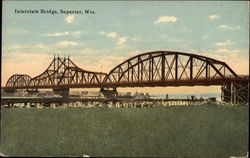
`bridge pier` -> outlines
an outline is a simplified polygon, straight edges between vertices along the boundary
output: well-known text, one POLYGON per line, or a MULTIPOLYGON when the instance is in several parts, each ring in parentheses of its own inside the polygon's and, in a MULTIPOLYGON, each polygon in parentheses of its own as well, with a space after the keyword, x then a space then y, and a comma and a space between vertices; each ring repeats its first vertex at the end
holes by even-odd
POLYGON ((222 90, 221 97, 222 101, 229 103, 236 104, 249 104, 249 81, 247 80, 241 80, 237 81, 237 80, 228 84, 222 85, 221 90, 222 90))
POLYGON ((57 94, 63 97, 64 98, 68 98, 69 96, 69 88, 53 88, 53 94, 57 94))
POLYGON ((103 95, 104 96, 108 98, 110 98, 114 97, 118 95, 117 89, 116 88, 112 88, 112 90, 111 90, 107 88, 108 89, 102 88, 101 87, 100 91, 103 95))

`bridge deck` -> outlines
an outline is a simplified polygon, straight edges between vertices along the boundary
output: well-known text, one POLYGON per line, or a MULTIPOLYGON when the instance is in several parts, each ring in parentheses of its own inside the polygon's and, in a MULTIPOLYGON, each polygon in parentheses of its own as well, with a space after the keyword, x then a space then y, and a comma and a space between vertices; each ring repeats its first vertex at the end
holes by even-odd
POLYGON ((101 83, 81 84, 70 84, 50 85, 44 85, 28 86, 24 86, 4 87, 0 87, 3 89, 10 89, 8 90, 15 89, 37 89, 56 88, 97 88, 108 87, 106 88, 113 87, 158 87, 177 86, 204 86, 217 85, 221 85, 226 83, 230 83, 234 81, 248 81, 250 77, 246 77, 244 78, 235 78, 215 79, 211 80, 207 79, 187 80, 179 80, 159 81, 155 81, 135 82, 129 82, 109 83, 101 83))

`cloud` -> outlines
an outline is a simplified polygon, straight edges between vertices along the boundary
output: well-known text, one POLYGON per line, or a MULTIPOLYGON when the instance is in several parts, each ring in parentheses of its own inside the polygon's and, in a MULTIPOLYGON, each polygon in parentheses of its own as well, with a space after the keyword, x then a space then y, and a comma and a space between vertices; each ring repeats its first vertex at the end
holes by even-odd
POLYGON ((116 38, 117 37, 117 33, 113 32, 102 32, 104 31, 100 32, 101 35, 105 35, 110 38, 116 38))
POLYGON ((223 24, 224 25, 219 25, 218 28, 224 30, 233 30, 240 29, 240 26, 239 25, 232 27, 234 26, 231 26, 223 24))
POLYGON ((59 32, 48 34, 46 35, 49 36, 55 37, 62 36, 71 35, 75 36, 79 36, 82 32, 80 31, 72 32, 66 31, 64 32, 59 32))
POLYGON ((68 41, 62 41, 60 42, 59 42, 55 45, 58 46, 63 46, 61 47, 70 46, 76 46, 80 44, 78 42, 68 41))
POLYGON ((225 41, 227 42, 218 42, 214 44, 217 46, 224 46, 236 44, 237 43, 229 40, 225 41))
POLYGON ((127 42, 127 37, 122 37, 120 38, 119 38, 116 44, 119 45, 121 45, 127 42))
POLYGON ((236 49, 235 49, 218 49, 214 51, 217 53, 236 53, 240 51, 236 49))
POLYGON ((117 34, 114 32, 110 32, 112 33, 107 33, 107 37, 113 38, 117 38, 116 37, 117 34))
POLYGON ((83 33, 80 31, 75 31, 77 32, 72 32, 72 35, 77 36, 78 36, 83 33))
POLYGON ((158 17, 158 20, 153 23, 156 24, 166 22, 170 22, 175 23, 178 19, 176 17, 172 16, 162 16, 158 17))
POLYGON ((219 16, 215 14, 213 15, 208 16, 208 18, 212 20, 217 19, 219 19, 219 16))
POLYGON ((67 23, 71 23, 74 22, 75 16, 76 15, 70 15, 66 16, 65 20, 67 23))
POLYGON ((66 32, 62 32, 62 33, 59 32, 55 33, 47 34, 47 36, 52 36, 56 37, 61 36, 69 35, 69 32, 67 30, 66 32))

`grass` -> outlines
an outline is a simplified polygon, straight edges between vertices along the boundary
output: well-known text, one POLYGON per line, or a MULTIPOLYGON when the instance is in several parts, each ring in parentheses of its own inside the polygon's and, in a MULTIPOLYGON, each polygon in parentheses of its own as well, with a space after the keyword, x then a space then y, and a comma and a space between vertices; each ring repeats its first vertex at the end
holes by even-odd
POLYGON ((204 106, 177 106, 146 108, 75 108, 39 109, 33 108, 27 109, 23 108, 1 109, 1 145, 0 152, 10 156, 81 156, 85 154, 92 156, 119 157, 119 156, 128 157, 164 157, 168 156, 179 157, 218 157, 241 156, 246 155, 248 148, 248 126, 249 110, 248 106, 223 106, 208 105, 204 106))

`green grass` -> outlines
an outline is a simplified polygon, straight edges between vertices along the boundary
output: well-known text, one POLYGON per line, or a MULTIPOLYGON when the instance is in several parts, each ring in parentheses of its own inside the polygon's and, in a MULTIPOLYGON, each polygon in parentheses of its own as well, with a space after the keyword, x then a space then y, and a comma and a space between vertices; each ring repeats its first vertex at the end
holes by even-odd
POLYGON ((246 155, 248 148, 248 126, 249 108, 246 106, 220 106, 209 105, 205 106, 178 106, 147 108, 76 108, 38 109, 34 108, 28 109, 19 109, 17 108, 1 110, 1 145, 0 152, 10 156, 81 156, 85 154, 92 156, 110 156, 114 157, 123 156, 135 157, 139 156, 156 157, 166 156, 185 157, 218 157, 241 156, 246 155))

